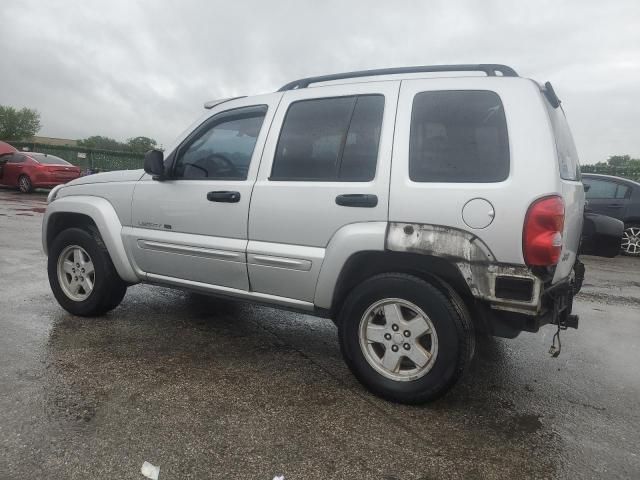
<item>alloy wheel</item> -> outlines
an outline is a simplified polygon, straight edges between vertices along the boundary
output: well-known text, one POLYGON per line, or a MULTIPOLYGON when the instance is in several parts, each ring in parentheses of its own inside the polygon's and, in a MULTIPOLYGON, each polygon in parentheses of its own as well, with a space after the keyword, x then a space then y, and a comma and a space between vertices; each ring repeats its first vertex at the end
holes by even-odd
POLYGON ((82 247, 75 245, 70 245, 63 249, 58 258, 57 267, 57 274, 60 286, 65 295, 72 300, 78 302, 86 300, 91 294, 94 288, 95 282, 95 271, 93 262, 90 256, 82 247))
POLYGON ((361 349, 369 365, 382 375, 396 381, 412 381, 425 375, 432 367, 437 357, 438 351, 438 339, 434 325, 429 317, 416 305, 406 300, 395 298, 390 298, 377 301, 367 309, 361 319, 359 329, 359 340, 361 349))
POLYGON ((635 227, 629 227, 625 229, 623 235, 622 240, 621 247, 624 253, 635 256, 640 255, 640 227, 633 226, 635 227))
POLYGON ((29 192, 31 188, 31 184, 29 178, 24 175, 19 178, 19 187, 21 191, 25 193, 29 192))

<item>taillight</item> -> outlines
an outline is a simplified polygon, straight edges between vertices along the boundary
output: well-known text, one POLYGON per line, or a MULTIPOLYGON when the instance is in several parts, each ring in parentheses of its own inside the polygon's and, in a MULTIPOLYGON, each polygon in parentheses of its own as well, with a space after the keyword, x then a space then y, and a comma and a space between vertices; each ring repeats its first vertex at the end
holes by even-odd
POLYGON ((523 232, 523 253, 526 264, 532 266, 547 266, 556 265, 560 258, 563 240, 562 235, 564 224, 564 202, 560 196, 549 196, 538 200, 531 204, 526 214, 523 232))

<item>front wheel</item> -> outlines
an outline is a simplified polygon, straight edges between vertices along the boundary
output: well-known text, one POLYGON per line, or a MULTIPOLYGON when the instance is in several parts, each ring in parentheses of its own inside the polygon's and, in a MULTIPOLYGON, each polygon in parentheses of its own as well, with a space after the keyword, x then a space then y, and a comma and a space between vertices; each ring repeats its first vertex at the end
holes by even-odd
POLYGON ((63 308, 74 315, 85 316, 99 316, 116 307, 120 303, 126 292, 127 286, 119 277, 98 232, 75 228, 70 228, 61 232, 53 241, 49 252, 48 263, 48 273, 50 285, 57 301, 63 308))
POLYGON ((341 349, 346 362, 359 381, 372 392, 384 398, 402 403, 416 404, 434 400, 451 388, 462 374, 474 351, 475 334, 465 308, 461 308, 457 295, 451 295, 447 288, 440 289, 428 282, 410 275, 391 273, 376 276, 363 282, 349 294, 339 314, 338 323, 341 349))
POLYGON ((33 191, 33 187, 32 183, 30 179, 27 175, 21 175, 18 180, 18 184, 19 190, 23 193, 30 193, 33 191))

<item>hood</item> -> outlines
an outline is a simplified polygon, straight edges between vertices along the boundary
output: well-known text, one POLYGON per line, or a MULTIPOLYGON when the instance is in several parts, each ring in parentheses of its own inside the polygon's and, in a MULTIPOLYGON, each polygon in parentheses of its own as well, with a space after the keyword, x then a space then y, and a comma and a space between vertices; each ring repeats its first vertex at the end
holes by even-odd
POLYGON ((137 170, 126 170, 107 172, 88 175, 75 179, 65 185, 69 186, 112 182, 126 182, 137 181, 145 174, 144 170, 141 169, 137 170))

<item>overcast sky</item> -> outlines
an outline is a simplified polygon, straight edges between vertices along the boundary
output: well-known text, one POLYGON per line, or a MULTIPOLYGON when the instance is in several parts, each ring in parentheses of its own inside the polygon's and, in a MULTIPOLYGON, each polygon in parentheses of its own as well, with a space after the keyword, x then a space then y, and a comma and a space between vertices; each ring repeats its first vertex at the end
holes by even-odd
POLYGON ((521 75, 553 83, 568 116, 583 164, 593 163, 614 154, 629 154, 640 158, 640 0, 580 1, 381 1, 216 1, 210 0, 152 1, 109 1, 0 0, 0 104, 34 108, 41 112, 41 135, 75 139, 101 134, 121 140, 143 134, 167 145, 201 113, 204 101, 227 96, 272 92, 292 79, 312 75, 381 67, 457 63, 505 63, 515 68, 521 75))

